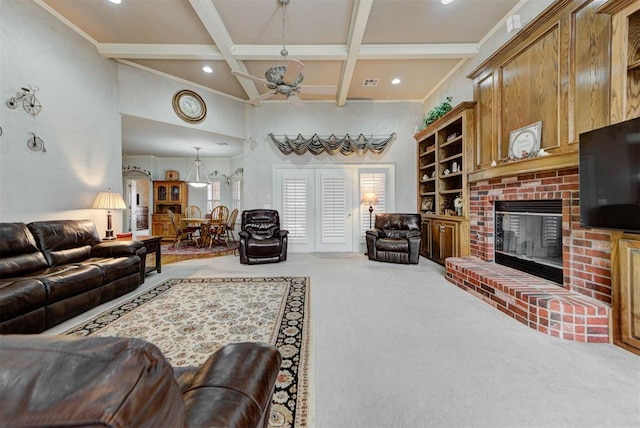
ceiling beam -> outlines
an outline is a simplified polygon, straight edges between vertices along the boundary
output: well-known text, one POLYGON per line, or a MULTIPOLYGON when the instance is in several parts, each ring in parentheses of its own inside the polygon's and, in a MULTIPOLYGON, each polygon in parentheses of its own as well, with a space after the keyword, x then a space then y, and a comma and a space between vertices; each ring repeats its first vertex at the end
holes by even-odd
POLYGON ((108 58, 143 59, 166 59, 189 60, 225 60, 219 49, 214 45, 171 44, 169 45, 144 44, 106 43, 101 43, 96 46, 99 53, 108 58))
MULTIPOLYGON (((217 60, 227 60, 216 45, 172 44, 159 45, 153 44, 95 43, 99 53, 108 58, 138 59, 217 60)), ((471 58, 479 52, 479 44, 393 44, 361 45, 357 56, 359 60, 386 59, 452 59, 471 58)), ((349 54, 347 45, 288 45, 289 56, 302 60, 347 60, 349 54)), ((280 60, 280 45, 233 45, 230 51, 236 60, 280 60)))
MULTIPOLYGON (((248 73, 248 71, 243 63, 235 58, 233 51, 233 43, 229 34, 219 14, 211 0, 189 0, 190 4, 209 33, 221 54, 232 70, 248 73)), ((247 94, 249 98, 254 98, 260 95, 254 83, 248 79, 238 78, 239 82, 247 94)))
POLYGON ((350 31, 348 42, 348 54, 347 59, 344 64, 338 91, 337 105, 342 106, 345 104, 348 92, 353 75, 363 39, 373 2, 373 0, 356 0, 353 7, 352 20, 350 26, 350 31))

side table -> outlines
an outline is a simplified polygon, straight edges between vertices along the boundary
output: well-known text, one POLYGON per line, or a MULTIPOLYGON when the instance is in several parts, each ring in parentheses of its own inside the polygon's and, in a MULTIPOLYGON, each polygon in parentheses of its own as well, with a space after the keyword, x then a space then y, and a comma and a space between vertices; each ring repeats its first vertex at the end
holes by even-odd
POLYGON ((140 236, 124 238, 118 238, 118 240, 126 241, 127 240, 132 240, 134 239, 143 242, 147 250, 147 255, 151 254, 155 254, 155 266, 146 266, 145 271, 145 276, 154 270, 161 274, 161 241, 164 236, 158 235, 154 236, 140 236))

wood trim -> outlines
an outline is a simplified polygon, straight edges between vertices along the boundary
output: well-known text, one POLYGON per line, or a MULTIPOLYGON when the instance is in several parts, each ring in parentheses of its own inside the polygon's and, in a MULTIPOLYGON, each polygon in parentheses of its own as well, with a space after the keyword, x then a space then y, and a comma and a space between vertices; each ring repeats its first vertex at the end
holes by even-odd
POLYGON ((610 14, 614 14, 619 11, 639 0, 610 0, 598 8, 595 12, 597 13, 610 14))
MULTIPOLYGON (((640 348, 634 346, 635 341, 631 343, 625 335, 628 334, 629 325, 624 324, 631 320, 624 317, 624 313, 630 309, 625 307, 625 294, 622 289, 623 285, 623 272, 621 272, 621 260, 625 256, 621 254, 620 241, 625 240, 638 242, 640 239, 640 235, 626 233, 619 231, 611 231, 611 264, 612 286, 612 314, 611 319, 614 344, 636 354, 640 355, 640 348)), ((627 293, 633 290, 626 290, 627 293)))
POLYGON ((453 108, 443 116, 425 128, 414 135, 414 138, 419 142, 430 135, 437 129, 448 124, 451 120, 456 120, 458 115, 466 109, 475 107, 476 103, 475 101, 466 101, 462 102, 453 108))
POLYGON ((510 162, 487 169, 469 173, 468 180, 469 183, 496 178, 511 176, 521 174, 576 167, 578 166, 578 151, 518 161, 510 162))

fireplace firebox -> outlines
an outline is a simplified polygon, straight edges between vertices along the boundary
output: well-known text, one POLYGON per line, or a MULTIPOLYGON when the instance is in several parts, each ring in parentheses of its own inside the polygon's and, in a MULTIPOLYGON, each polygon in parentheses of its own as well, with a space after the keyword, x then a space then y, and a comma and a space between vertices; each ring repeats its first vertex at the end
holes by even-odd
POLYGON ((561 284, 563 283, 562 214, 562 200, 517 200, 515 201, 495 201, 495 262, 561 284))

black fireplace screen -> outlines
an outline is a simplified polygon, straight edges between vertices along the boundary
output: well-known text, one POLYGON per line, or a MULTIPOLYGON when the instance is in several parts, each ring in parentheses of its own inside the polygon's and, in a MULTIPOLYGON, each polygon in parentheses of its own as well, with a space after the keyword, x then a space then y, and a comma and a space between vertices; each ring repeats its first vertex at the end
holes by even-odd
POLYGON ((536 200, 532 201, 496 201, 495 222, 496 237, 495 242, 495 261, 500 264, 506 265, 555 282, 562 284, 562 227, 561 200, 536 200))

